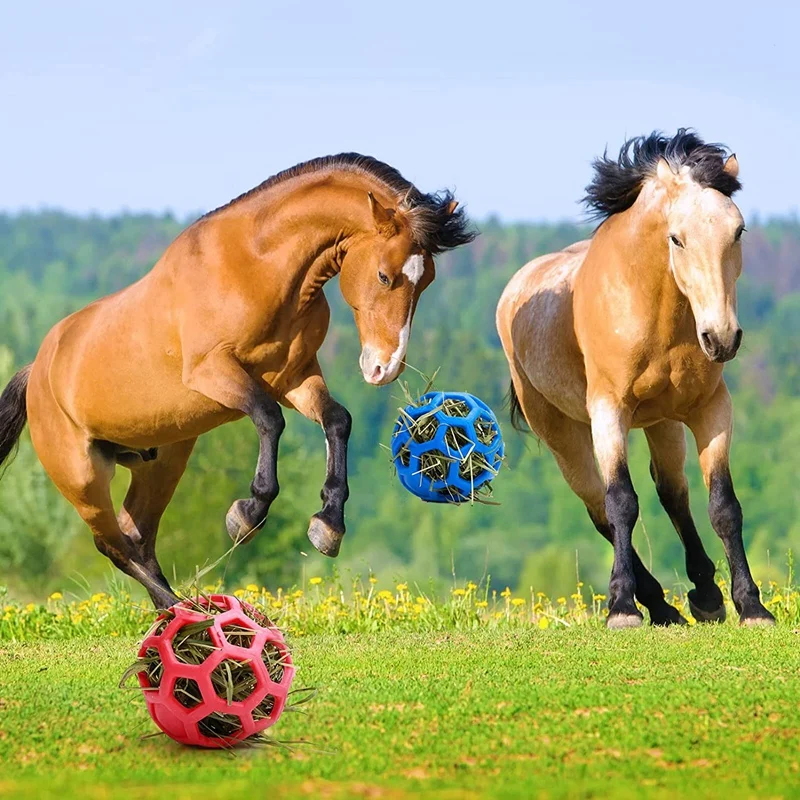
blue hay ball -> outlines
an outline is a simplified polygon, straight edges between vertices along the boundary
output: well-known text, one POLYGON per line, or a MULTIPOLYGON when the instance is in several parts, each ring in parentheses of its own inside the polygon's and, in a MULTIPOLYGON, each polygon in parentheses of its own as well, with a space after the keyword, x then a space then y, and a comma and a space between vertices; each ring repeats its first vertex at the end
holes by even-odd
POLYGON ((391 448, 393 460, 401 483, 410 492, 425 501, 436 502, 461 503, 471 499, 473 492, 494 478, 502 463, 504 444, 495 414, 483 401, 468 393, 444 392, 430 392, 420 398, 420 405, 408 405, 398 419, 394 429, 391 448), (454 460, 448 466, 446 480, 433 480, 423 472, 421 458, 425 453, 438 453, 454 460), (436 420, 435 434, 424 442, 416 441, 412 437, 413 422, 426 415, 436 420), (471 477, 463 475, 462 466, 465 459, 473 452, 481 453, 491 467, 471 477), (446 439, 449 428, 460 428, 469 442, 454 451, 446 439), (461 401, 469 410, 468 416, 450 416, 442 407, 445 400, 461 401), (480 442, 474 425, 479 420, 490 426, 494 435, 489 444, 480 442))

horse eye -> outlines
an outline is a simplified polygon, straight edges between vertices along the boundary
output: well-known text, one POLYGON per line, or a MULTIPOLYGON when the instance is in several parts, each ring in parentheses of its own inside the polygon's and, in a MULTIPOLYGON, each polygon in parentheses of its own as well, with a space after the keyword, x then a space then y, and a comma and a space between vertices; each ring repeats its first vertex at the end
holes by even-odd
POLYGON ((679 248, 683 248, 684 246, 683 244, 678 237, 674 235, 670 235, 670 240, 675 246, 679 248))
POLYGON ((738 241, 737 242, 741 239, 742 235, 746 230, 745 226, 741 226, 737 231, 735 235, 735 241, 738 241))
POLYGON ((378 274, 378 278, 381 284, 385 286, 390 286, 390 281, 389 277, 385 274, 379 270, 378 274))

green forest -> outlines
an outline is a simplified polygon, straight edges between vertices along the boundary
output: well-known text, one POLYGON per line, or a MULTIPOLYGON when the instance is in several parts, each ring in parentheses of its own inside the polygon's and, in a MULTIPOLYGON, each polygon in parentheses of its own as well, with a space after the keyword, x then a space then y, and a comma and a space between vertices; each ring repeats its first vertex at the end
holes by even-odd
MULTIPOLYGON (((437 389, 474 392, 497 410, 507 442, 507 462, 494 484, 497 506, 445 506, 425 504, 405 492, 395 478, 386 448, 403 394, 397 384, 376 389, 363 383, 357 363, 359 347, 356 329, 334 279, 326 288, 334 319, 320 358, 331 390, 353 415, 347 536, 335 563, 317 554, 305 537, 309 517, 317 510, 326 461, 322 430, 289 411, 278 468, 282 491, 262 532, 231 555, 224 573, 225 581, 287 587, 309 576, 328 572, 377 573, 440 588, 455 575, 477 581, 491 575, 492 586, 540 590, 554 596, 573 592, 577 579, 604 592, 613 554, 562 479, 548 450, 535 439, 512 431, 504 404, 509 375, 494 327, 494 308, 508 278, 528 260, 589 235, 591 229, 570 224, 503 224, 491 218, 478 225, 482 234, 472 245, 439 258, 436 281, 423 296, 414 323, 407 361, 427 375, 439 368, 437 389)), ((737 410, 732 469, 745 516, 746 540, 757 581, 785 577, 788 551, 800 549, 800 521, 796 469, 800 437, 800 220, 750 221, 745 236, 745 271, 739 291, 740 320, 746 334, 740 355, 725 370, 737 410)), ((45 211, 0 216, 0 380, 3 386, 16 369, 32 360, 45 333, 56 321, 95 298, 124 287, 148 270, 187 222, 169 215, 127 214, 111 217, 81 217, 45 211)), ((113 573, 76 514, 49 482, 25 437, 17 457, 0 482, 0 580, 17 598, 41 598, 44 592, 103 586, 113 573)), ((166 573, 184 579, 229 548, 223 517, 233 499, 247 495, 257 457, 258 439, 249 420, 222 427, 202 438, 160 529, 159 553, 166 573)), ((631 437, 632 471, 643 515, 635 534, 636 547, 665 586, 685 585, 682 547, 658 501, 648 473, 646 441, 636 430, 631 437)), ((722 549, 707 521, 705 495, 690 442, 689 472, 695 518, 712 557, 721 561, 722 549)), ((128 473, 119 467, 113 491, 119 500, 124 496, 128 473)), ((414 391, 424 386, 418 374, 408 369, 403 377, 414 391)))

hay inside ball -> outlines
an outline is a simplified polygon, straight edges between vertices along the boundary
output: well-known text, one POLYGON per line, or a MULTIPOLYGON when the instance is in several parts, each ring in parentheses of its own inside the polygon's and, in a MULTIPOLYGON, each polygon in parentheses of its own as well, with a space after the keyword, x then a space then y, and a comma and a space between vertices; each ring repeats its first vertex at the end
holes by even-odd
POLYGON ((495 415, 484 402, 469 393, 429 392, 402 408, 394 429, 391 448, 392 458, 400 481, 407 490, 426 501, 455 503, 472 502, 487 502, 492 493, 491 483, 498 473, 504 456, 504 443, 495 415))
POLYGON ((284 709, 294 675, 291 655, 280 631, 253 607, 228 595, 214 595, 184 601, 161 613, 143 641, 139 651, 139 659, 125 675, 137 674, 152 719, 164 733, 180 743, 210 748, 230 747, 246 741, 256 741, 260 734, 277 722, 284 709))

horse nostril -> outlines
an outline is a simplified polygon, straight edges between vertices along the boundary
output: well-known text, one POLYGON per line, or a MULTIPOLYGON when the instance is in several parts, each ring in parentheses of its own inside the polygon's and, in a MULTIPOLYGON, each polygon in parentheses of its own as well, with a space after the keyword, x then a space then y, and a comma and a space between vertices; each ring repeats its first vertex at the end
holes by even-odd
POLYGON ((738 328, 735 334, 734 340, 733 347, 734 352, 738 351, 742 341, 743 335, 743 330, 740 328, 738 328))
POLYGON ((378 382, 384 377, 385 371, 382 365, 376 365, 373 370, 372 376, 371 377, 373 381, 378 382))
POLYGON ((702 342, 706 349, 709 353, 713 353, 716 348, 713 336, 710 332, 704 330, 701 334, 701 338, 702 342))

